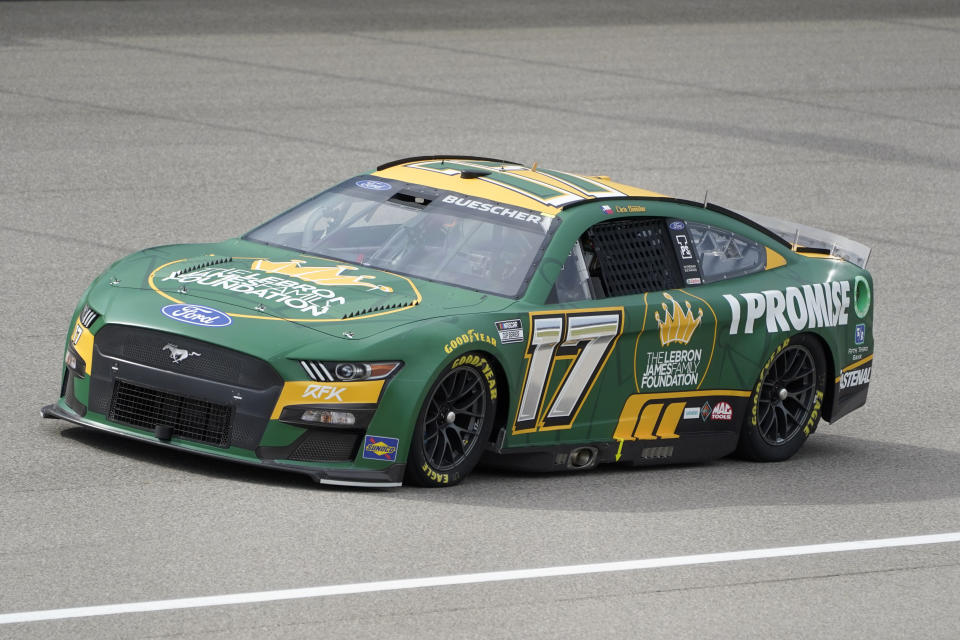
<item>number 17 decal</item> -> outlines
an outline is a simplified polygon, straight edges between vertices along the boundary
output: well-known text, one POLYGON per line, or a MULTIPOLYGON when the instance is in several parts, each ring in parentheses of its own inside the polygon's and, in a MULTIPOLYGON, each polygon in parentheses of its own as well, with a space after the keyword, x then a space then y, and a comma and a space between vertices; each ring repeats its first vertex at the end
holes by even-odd
POLYGON ((536 431, 570 429, 578 412, 604 367, 623 329, 623 307, 559 312, 531 313, 529 338, 525 354, 527 366, 514 426, 513 433, 528 433, 536 431), (558 362, 571 360, 558 384, 551 385, 551 380, 559 368, 558 362), (547 399, 551 386, 555 389, 547 399))

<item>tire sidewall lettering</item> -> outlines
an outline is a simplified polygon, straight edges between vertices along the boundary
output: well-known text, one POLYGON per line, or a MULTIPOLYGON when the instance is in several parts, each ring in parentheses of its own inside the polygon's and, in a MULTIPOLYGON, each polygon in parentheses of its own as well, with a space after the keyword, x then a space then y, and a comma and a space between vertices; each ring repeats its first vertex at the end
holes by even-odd
POLYGON ((482 440, 475 443, 474 448, 463 461, 443 471, 434 468, 424 450, 423 437, 423 417, 426 407, 441 380, 451 373, 462 367, 471 367, 487 383, 488 391, 485 400, 489 414, 487 426, 480 431, 485 433, 482 438, 489 437, 489 430, 492 425, 496 403, 497 391, 496 373, 494 368, 486 357, 477 351, 459 356, 442 369, 424 399, 424 406, 421 412, 411 445, 411 456, 408 460, 407 478, 422 486, 442 487, 459 483, 478 462, 484 448, 482 440))
MULTIPOLYGON (((777 357, 790 343, 789 337, 781 344, 777 348, 768 359, 761 371, 756 385, 754 389, 753 399, 751 405, 751 423, 754 427, 758 427, 758 410, 760 394, 760 390, 770 368, 777 357)), ((817 412, 819 408, 819 399, 817 405, 817 412)))

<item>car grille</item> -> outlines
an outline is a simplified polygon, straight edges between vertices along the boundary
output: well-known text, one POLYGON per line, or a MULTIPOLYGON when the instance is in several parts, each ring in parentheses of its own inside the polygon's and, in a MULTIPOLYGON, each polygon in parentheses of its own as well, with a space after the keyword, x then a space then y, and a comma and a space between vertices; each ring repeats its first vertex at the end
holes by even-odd
POLYGON ((217 345, 175 334, 125 325, 108 324, 96 334, 95 345, 104 355, 188 376, 255 389, 266 389, 273 386, 282 386, 283 381, 274 369, 266 362, 252 356, 217 345), (172 359, 173 349, 185 349, 191 355, 177 362, 172 359))
POLYGON ((363 434, 354 432, 329 431, 331 432, 311 432, 306 437, 289 456, 287 459, 308 462, 333 461, 351 461, 355 458, 358 446, 363 434))
POLYGON ((154 431, 171 430, 174 437, 212 445, 223 448, 228 447, 231 415, 231 407, 159 391, 118 380, 115 383, 109 411, 109 419, 118 423, 154 431))

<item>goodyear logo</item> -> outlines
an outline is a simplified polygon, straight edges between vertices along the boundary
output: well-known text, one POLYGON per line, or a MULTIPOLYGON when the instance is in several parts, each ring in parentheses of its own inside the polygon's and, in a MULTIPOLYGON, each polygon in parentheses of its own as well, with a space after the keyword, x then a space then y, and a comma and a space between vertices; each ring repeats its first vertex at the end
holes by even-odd
POLYGON ((395 461, 399 443, 398 438, 393 438, 367 435, 365 438, 362 458, 366 459, 395 461))

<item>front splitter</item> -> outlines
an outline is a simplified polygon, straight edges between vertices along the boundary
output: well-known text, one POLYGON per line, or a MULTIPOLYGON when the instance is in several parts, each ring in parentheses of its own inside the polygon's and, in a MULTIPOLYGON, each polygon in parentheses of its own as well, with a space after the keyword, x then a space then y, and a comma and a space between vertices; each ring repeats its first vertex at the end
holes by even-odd
POLYGON ((62 419, 77 425, 91 428, 170 449, 220 460, 224 460, 261 468, 267 468, 307 475, 317 482, 323 484, 342 486, 374 488, 389 488, 401 486, 405 464, 398 463, 382 471, 341 469, 314 469, 267 460, 248 460, 220 455, 208 452, 185 448, 174 443, 166 442, 150 436, 135 433, 90 420, 56 404, 51 404, 41 408, 41 417, 51 419, 62 419))

